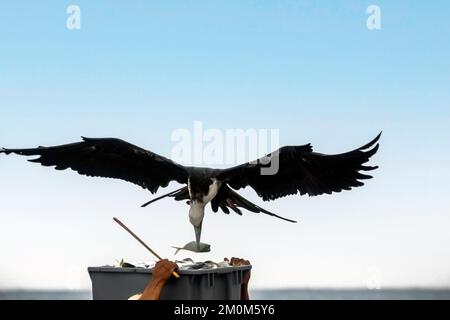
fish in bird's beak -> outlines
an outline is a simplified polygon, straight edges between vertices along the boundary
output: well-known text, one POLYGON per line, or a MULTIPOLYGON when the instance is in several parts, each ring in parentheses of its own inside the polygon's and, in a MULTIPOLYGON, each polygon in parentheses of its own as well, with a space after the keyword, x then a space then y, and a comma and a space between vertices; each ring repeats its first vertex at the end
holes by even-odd
POLYGON ((181 250, 183 250, 200 253, 209 252, 210 252, 211 248, 212 247, 208 244, 202 243, 198 243, 195 241, 191 241, 193 242, 190 242, 183 247, 177 247, 173 246, 172 248, 176 249, 175 255, 181 250))

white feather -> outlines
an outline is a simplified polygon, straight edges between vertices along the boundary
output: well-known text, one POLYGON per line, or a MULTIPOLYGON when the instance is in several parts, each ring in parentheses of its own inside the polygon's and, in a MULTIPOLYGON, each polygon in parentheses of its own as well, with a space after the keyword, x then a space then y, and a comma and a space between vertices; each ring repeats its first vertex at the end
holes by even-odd
POLYGON ((215 178, 209 188, 208 194, 203 197, 202 201, 191 200, 190 202, 189 219, 192 225, 199 227, 202 223, 204 217, 206 205, 216 196, 221 186, 221 182, 216 179, 215 178))

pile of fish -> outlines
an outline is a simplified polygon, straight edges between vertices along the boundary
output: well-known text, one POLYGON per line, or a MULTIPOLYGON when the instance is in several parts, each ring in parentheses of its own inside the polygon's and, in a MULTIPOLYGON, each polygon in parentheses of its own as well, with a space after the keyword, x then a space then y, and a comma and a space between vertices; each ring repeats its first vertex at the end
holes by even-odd
POLYGON ((179 260, 175 261, 175 262, 179 267, 180 270, 208 270, 218 268, 222 268, 231 267, 231 266, 228 261, 222 261, 218 263, 211 261, 199 262, 195 262, 191 259, 189 258, 185 258, 187 259, 179 260))
MULTIPOLYGON (((219 268, 223 268, 232 267, 228 261, 222 261, 218 263, 212 261, 198 262, 193 261, 191 258, 186 258, 186 259, 174 261, 178 266, 180 270, 209 270, 219 268)), ((134 265, 130 263, 125 262, 122 260, 119 265, 119 267, 124 268, 151 268, 155 267, 147 264, 142 263, 138 265, 134 265)))

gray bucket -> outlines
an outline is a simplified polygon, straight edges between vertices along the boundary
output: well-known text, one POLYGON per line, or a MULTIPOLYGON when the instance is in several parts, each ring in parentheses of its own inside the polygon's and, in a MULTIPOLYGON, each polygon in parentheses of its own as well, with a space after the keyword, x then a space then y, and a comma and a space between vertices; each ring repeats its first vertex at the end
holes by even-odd
MULTIPOLYGON (((180 278, 176 279, 173 277, 167 282, 162 291, 161 296, 161 300, 240 300, 242 279, 244 271, 250 270, 252 266, 243 266, 239 267, 230 267, 205 270, 179 270, 180 278)), ((149 282, 151 278, 153 269, 139 268, 93 267, 89 267, 88 270, 92 283, 92 294, 94 300, 126 300, 135 294, 142 293, 149 282)))

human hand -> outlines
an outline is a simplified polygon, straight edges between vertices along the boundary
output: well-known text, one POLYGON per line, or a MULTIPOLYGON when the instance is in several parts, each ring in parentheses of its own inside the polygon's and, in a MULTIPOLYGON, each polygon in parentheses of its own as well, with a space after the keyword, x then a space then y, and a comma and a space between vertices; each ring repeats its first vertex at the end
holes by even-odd
MULTIPOLYGON (((250 278, 251 274, 250 270, 243 271, 243 275, 241 287, 241 300, 249 300, 248 285, 250 278)), ((232 266, 238 266, 236 267, 250 265, 250 262, 247 260, 234 257, 230 259, 232 260, 231 261, 226 258, 223 260, 228 262, 232 266)))
MULTIPOLYGON (((247 260, 239 258, 233 257, 232 257, 230 261, 227 257, 223 260, 226 261, 232 266, 237 266, 235 267, 250 265, 251 263, 247 260)), ((249 282, 251 274, 250 270, 248 270, 243 273, 242 285, 247 286, 249 282)))
POLYGON ((169 279, 171 278, 173 272, 178 268, 177 264, 174 263, 166 259, 163 260, 159 261, 158 261, 155 266, 153 272, 153 279, 156 281, 160 281, 165 282, 169 279))
POLYGON ((231 261, 226 258, 224 260, 229 262, 231 266, 241 266, 250 265, 250 262, 247 260, 239 258, 233 257, 232 256, 231 261))

